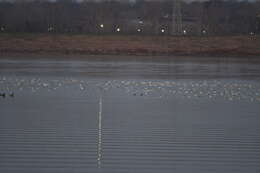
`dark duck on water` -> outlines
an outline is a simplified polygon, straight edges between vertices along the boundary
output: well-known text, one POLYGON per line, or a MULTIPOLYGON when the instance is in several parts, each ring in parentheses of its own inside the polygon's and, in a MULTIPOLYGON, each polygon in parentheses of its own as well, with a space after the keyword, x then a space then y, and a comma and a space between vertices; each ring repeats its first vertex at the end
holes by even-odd
POLYGON ((12 92, 10 93, 9 94, 10 97, 14 97, 14 93, 12 92))
POLYGON ((6 94, 4 93, 0 93, 0 96, 4 98, 6 97, 6 94))

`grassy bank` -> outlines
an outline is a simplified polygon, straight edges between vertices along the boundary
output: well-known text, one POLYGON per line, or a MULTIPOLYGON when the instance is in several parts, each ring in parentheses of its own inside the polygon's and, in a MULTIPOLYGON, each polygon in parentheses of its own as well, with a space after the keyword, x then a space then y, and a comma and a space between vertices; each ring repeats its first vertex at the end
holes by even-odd
POLYGON ((117 35, 69 35, 55 34, 57 35, 49 34, 0 34, 0 54, 18 53, 24 54, 28 53, 45 54, 87 54, 130 55, 207 55, 216 56, 220 55, 227 56, 260 56, 260 36, 233 36, 211 37, 182 37, 160 36, 139 36, 117 35))

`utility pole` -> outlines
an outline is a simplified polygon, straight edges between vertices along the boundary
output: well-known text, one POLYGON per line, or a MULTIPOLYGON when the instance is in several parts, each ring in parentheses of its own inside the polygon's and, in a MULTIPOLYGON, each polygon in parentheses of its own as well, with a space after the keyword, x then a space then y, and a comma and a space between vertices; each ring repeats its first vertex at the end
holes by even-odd
POLYGON ((181 6, 181 0, 173 0, 173 5, 172 20, 172 35, 181 35, 182 33, 182 21, 181 6))

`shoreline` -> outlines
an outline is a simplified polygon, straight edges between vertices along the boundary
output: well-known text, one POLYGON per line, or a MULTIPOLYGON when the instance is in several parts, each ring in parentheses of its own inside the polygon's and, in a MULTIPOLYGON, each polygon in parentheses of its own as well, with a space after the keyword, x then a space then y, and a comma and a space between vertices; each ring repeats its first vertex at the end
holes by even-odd
POLYGON ((129 35, 76 35, 54 34, 0 34, 0 57, 8 55, 27 55, 31 54, 42 55, 103 55, 138 56, 183 56, 204 57, 208 56, 217 57, 256 57, 260 56, 260 36, 215 36, 193 37, 185 36, 181 37, 165 36, 151 36, 129 35))

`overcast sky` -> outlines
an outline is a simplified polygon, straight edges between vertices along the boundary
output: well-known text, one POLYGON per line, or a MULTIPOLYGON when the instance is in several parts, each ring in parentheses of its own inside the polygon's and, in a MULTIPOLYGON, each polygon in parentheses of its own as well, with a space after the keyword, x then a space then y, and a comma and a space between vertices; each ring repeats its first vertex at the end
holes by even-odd
MULTIPOLYGON (((198 1, 210 1, 208 0, 180 0, 183 1, 187 2, 198 1)), ((250 1, 248 2, 260 1, 260 0, 236 0, 239 1, 250 1)), ((3 1, 9 1, 11 2, 16 1, 20 1, 18 0, 0 0, 0 2, 3 1)), ((123 1, 139 1, 137 0, 121 0, 123 1)), ((162 1, 160 0, 149 0, 152 1, 162 1)), ((45 0, 48 1, 57 1, 55 0, 45 0)), ((81 1, 83 0, 76 0, 80 2, 81 1)), ((27 0, 30 1, 34 1, 32 0, 27 0)), ((99 1, 103 1, 101 0, 96 0, 99 1)), ((120 1, 120 0, 116 0, 119 1, 120 1)), ((225 0, 228 1, 230 0, 225 0)))

